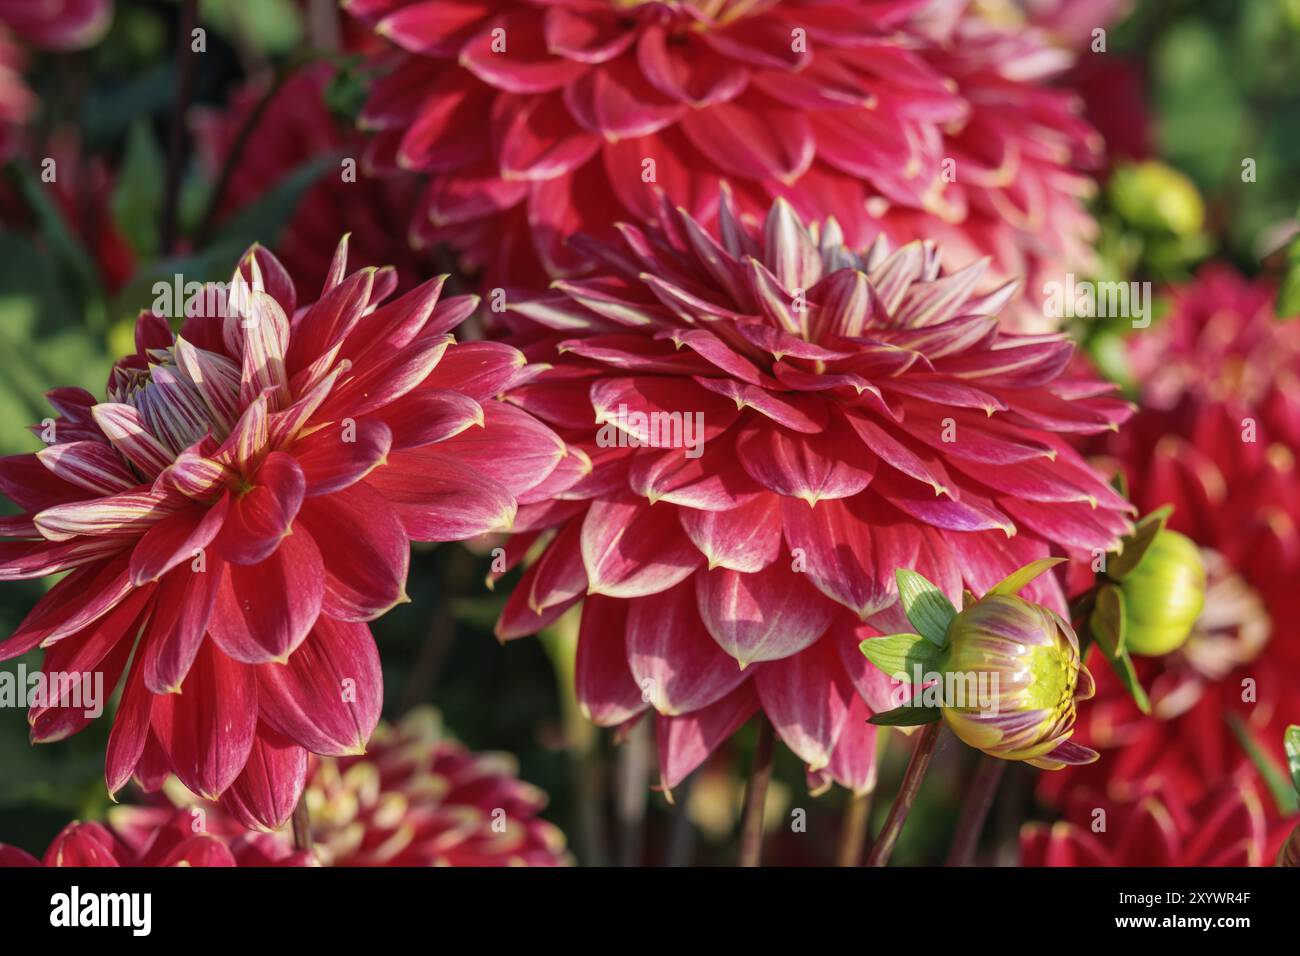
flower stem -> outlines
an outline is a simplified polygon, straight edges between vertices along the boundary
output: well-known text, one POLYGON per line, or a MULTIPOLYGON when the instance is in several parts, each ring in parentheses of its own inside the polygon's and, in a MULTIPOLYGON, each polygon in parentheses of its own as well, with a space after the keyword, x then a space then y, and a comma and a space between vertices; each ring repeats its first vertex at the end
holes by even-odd
POLYGON ((313 842, 311 834, 309 809, 305 792, 299 799, 292 816, 292 829, 293 843, 296 850, 310 852, 313 848, 313 842))
POLYGON ((767 789, 772 773, 774 749, 774 730, 768 718, 760 711, 758 715, 758 737, 747 787, 742 825, 739 865, 743 867, 756 867, 760 865, 763 836, 763 821, 767 789))
POLYGON ((180 186, 186 155, 186 124, 193 91, 193 82, 196 60, 192 47, 192 34, 197 22, 198 0, 183 0, 180 11, 177 42, 177 79, 170 130, 162 209, 159 228, 159 252, 164 255, 172 252, 176 244, 180 186))
POLYGON ((948 866, 970 866, 994 797, 1004 774, 1007 761, 981 755, 970 789, 964 800, 961 816, 946 862, 948 866))
POLYGON ((836 865, 840 867, 858 867, 860 863, 870 815, 873 791, 857 795, 850 795, 841 824, 836 860, 836 865))
POLYGON ((942 725, 938 720, 927 725, 922 732, 910 760, 901 785, 883 828, 868 857, 866 866, 881 867, 886 865, 899 837, 933 755, 942 725))

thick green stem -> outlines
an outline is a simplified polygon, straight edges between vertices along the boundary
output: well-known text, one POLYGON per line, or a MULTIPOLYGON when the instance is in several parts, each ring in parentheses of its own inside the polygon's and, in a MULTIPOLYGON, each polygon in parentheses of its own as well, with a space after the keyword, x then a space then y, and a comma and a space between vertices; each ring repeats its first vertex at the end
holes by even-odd
POLYGON ((774 730, 768 718, 760 711, 758 718, 758 737, 746 793, 744 812, 742 824, 739 865, 743 867, 756 867, 760 865, 763 839, 763 821, 767 789, 772 773, 774 749, 774 730))
POLYGON ((971 786, 964 800, 962 812, 954 839, 947 860, 948 866, 967 866, 971 864, 992 803, 1005 771, 1007 761, 981 755, 971 786))
POLYGON ((904 778, 884 826, 867 859, 867 866, 882 867, 887 864, 914 802, 932 757, 942 726, 942 722, 936 721, 927 725, 922 732, 908 765, 904 778))

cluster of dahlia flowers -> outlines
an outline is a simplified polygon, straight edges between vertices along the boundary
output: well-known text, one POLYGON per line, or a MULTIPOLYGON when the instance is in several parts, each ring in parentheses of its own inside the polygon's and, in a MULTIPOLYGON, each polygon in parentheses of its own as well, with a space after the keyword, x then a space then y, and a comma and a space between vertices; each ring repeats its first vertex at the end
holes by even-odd
MULTIPOLYGON (((1262 782, 1253 752, 1281 767, 1285 727, 1300 721, 1294 678, 1300 667, 1299 596, 1294 585, 1300 572, 1300 508, 1295 469, 1300 447, 1300 325, 1273 317, 1274 288, 1268 282, 1248 280, 1222 265, 1209 265, 1188 286, 1175 290, 1170 312, 1162 322, 1133 337, 1130 352, 1134 376, 1141 383, 1140 412, 1107 444, 1126 474, 1133 501, 1144 510, 1171 503, 1169 525, 1199 547, 1207 572, 1205 606, 1185 644, 1169 655, 1138 660, 1138 674, 1151 699, 1151 716, 1143 715, 1108 667, 1097 663, 1097 698, 1079 721, 1077 739, 1103 752, 1102 761, 1041 782, 1041 793, 1061 805, 1081 786, 1129 804, 1140 804, 1152 786, 1191 807, 1220 791, 1262 782)), ((1266 793, 1252 809, 1271 833, 1285 813, 1266 793)), ((1270 862, 1277 846, 1262 840, 1252 843, 1251 858, 1270 862)), ((1193 812, 1188 826, 1199 826, 1207 817, 1193 812)))
MULTIPOLYGON (((590 259, 567 240, 579 232, 610 239, 617 221, 652 219, 664 194, 707 225, 717 217, 724 180, 730 183, 741 211, 761 216, 775 198, 785 198, 806 220, 835 216, 854 248, 883 235, 894 242, 935 239, 957 267, 989 255, 995 264, 984 283, 1025 275, 1034 289, 1047 274, 1087 264, 1094 223, 1082 205, 1101 146, 1073 95, 1046 83, 1069 66, 1072 56, 1035 30, 1001 30, 963 0, 864 2, 536 2, 479 4, 455 0, 347 0, 346 9, 392 43, 371 55, 378 75, 360 121, 372 132, 367 165, 376 176, 407 169, 423 174, 426 184, 411 229, 420 243, 451 243, 469 268, 485 270, 487 286, 518 284, 546 273, 570 275, 586 271, 590 259)), ((1025 307, 1008 320, 1042 326, 1042 312, 1025 307)))

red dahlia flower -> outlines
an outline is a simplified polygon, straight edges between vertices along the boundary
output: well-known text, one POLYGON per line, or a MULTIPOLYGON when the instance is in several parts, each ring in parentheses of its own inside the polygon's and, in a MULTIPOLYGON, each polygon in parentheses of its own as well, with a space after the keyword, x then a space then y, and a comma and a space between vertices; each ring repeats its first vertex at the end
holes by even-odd
POLYGON ((87 47, 99 41, 110 26, 113 10, 112 0, 0 0, 0 22, 6 24, 22 39, 41 48, 55 50, 71 50, 87 47))
POLYGON ((330 267, 330 250, 319 243, 319 236, 348 233, 352 254, 363 261, 394 264, 405 281, 436 272, 431 256, 413 252, 396 224, 404 221, 416 200, 419 186, 411 176, 377 180, 358 169, 355 179, 344 177, 343 161, 351 157, 359 166, 364 142, 358 134, 346 135, 326 104, 325 94, 334 72, 330 65, 320 64, 295 75, 276 90, 248 132, 243 133, 266 93, 252 86, 239 89, 225 110, 207 110, 195 124, 203 157, 214 174, 228 163, 240 137, 246 135, 221 197, 220 218, 231 217, 313 162, 328 161, 317 179, 302 196, 280 234, 270 244, 297 284, 320 284, 330 267))
MULTIPOLYGON (((1010 572, 1055 550, 1078 553, 1111 546, 1130 526, 1127 504, 1069 448, 1064 435, 1111 430, 1130 413, 1101 383, 1065 378, 1073 347, 1058 335, 1020 336, 999 331, 996 317, 1012 289, 975 297, 984 264, 944 275, 934 246, 917 242, 890 253, 882 240, 861 255, 845 247, 835 223, 808 231, 787 203, 778 200, 758 233, 743 227, 724 198, 718 234, 679 211, 648 232, 625 226, 626 251, 587 246, 606 266, 596 279, 558 284, 556 294, 512 306, 532 326, 530 354, 555 366, 508 397, 558 428, 588 473, 548 504, 522 508, 516 528, 530 532, 510 548, 516 561, 544 530, 547 546, 514 590, 497 629, 503 639, 535 632, 586 595, 577 655, 577 694, 593 721, 614 726, 656 708, 663 780, 671 788, 759 707, 814 774, 862 791, 872 783, 869 713, 892 708, 890 687, 857 649, 868 635, 912 630, 897 612, 896 568, 915 569, 960 604, 963 587, 982 594, 1010 572)), ((1062 614, 1065 606, 1056 580, 1045 574, 1024 595, 1062 614)))
POLYGON ((111 810, 109 826, 93 822, 73 822, 62 830, 39 860, 19 848, 0 844, 0 867, 43 866, 51 867, 188 866, 305 866, 314 863, 310 853, 295 851, 268 834, 241 831, 229 838, 208 832, 202 816, 185 809, 164 810, 143 820, 135 807, 116 807, 111 810))
MULTIPOLYGON (((107 750, 106 784, 115 793, 135 774, 147 788, 172 771, 195 793, 214 798, 230 790, 235 811, 255 823, 278 825, 291 813, 306 774, 307 752, 342 755, 361 752, 379 716, 382 679, 368 622, 404 598, 409 540, 455 540, 509 525, 517 507, 565 454, 560 439, 521 410, 489 399, 529 375, 520 352, 500 344, 454 345, 450 331, 477 306, 474 296, 438 301, 442 279, 431 280, 390 304, 381 304, 397 282, 390 269, 364 269, 347 275, 344 242, 319 301, 301 307, 284 267, 262 248, 247 252, 227 292, 214 287, 194 300, 178 337, 156 313, 144 312, 137 327, 137 351, 113 368, 105 403, 76 388, 49 393, 61 417, 36 429, 51 444, 38 453, 0 459, 0 488, 22 511, 0 522, 0 579, 36 578, 68 570, 0 648, 1 661, 44 646, 47 674, 101 673, 107 693, 127 674, 107 750)), ((65 684, 28 712, 34 741, 58 741, 91 721, 65 684)))
MULTIPOLYGON (((1033 32, 1004 32, 965 12, 966 3, 933 5, 912 0, 693 2, 526 0, 487 4, 456 0, 349 0, 344 6, 394 43, 361 120, 375 134, 367 160, 376 171, 417 170, 429 182, 412 230, 418 242, 450 242, 475 267, 489 268, 489 284, 524 284, 541 270, 574 275, 588 264, 565 240, 579 231, 610 238, 615 221, 653 217, 660 190, 707 224, 717 213, 722 179, 731 182, 743 211, 761 216, 775 197, 785 197, 805 219, 837 215, 853 247, 883 233, 895 241, 934 238, 959 265, 990 254, 1000 277, 1031 275, 1086 261, 1094 223, 1079 202, 1092 185, 1076 171, 1100 151, 1100 141, 1080 117, 1072 95, 1041 84, 1071 61, 1033 32)), ((1022 320, 1043 324, 1043 314, 1026 308, 1022 320)))
POLYGON ((1021 862, 1031 866, 1270 866, 1287 832, 1269 808, 1254 782, 1243 778, 1219 786, 1194 803, 1188 803, 1174 787, 1148 780, 1136 794, 1119 802, 1083 788, 1072 790, 1064 820, 1051 824, 1032 823, 1024 827, 1021 834, 1021 862))
POLYGON ((1200 546, 1208 576, 1204 610, 1186 644, 1172 655, 1138 662, 1138 673, 1152 700, 1153 718, 1144 718, 1104 664, 1096 663, 1097 699, 1080 720, 1077 739, 1105 752, 1099 764, 1042 784, 1049 799, 1076 785, 1080 774, 1117 796, 1130 796, 1152 778, 1175 782, 1192 802, 1249 761, 1229 721, 1237 721, 1264 751, 1283 761, 1281 742, 1286 725, 1300 721, 1296 679, 1300 666, 1300 497, 1295 460, 1300 451, 1300 322, 1278 320, 1271 314, 1274 291, 1268 283, 1248 281, 1223 266, 1211 265, 1175 296, 1169 316, 1131 338, 1134 379, 1141 384, 1141 410, 1112 446, 1127 475, 1133 498, 1144 513, 1166 503, 1175 506, 1168 525, 1200 546))
MULTIPOLYGON (((562 832, 538 816, 548 800, 542 791, 519 779, 514 757, 504 753, 473 753, 446 737, 435 711, 426 707, 408 714, 397 726, 380 723, 364 756, 312 758, 305 792, 315 859, 325 866, 554 866, 570 864, 562 832)), ((216 809, 206 818, 211 829, 232 836, 243 832, 239 825, 216 809)), ((144 822, 170 812, 165 808, 130 807, 144 822)), ((290 835, 280 831, 271 837, 288 847, 290 835)))

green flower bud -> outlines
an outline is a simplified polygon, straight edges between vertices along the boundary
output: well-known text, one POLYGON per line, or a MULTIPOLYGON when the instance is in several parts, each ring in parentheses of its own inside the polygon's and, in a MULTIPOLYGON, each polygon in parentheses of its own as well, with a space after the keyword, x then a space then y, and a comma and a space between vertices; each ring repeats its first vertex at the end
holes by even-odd
POLYGON ((1078 639, 1070 625, 1054 611, 1010 594, 990 593, 956 615, 947 631, 948 646, 942 666, 948 685, 941 713, 955 734, 967 744, 999 759, 1024 760, 1042 769, 1059 769, 1068 764, 1087 764, 1099 758, 1096 752, 1069 741, 1075 723, 1076 701, 1089 699, 1095 691, 1091 675, 1081 663, 1078 639), (953 695, 954 687, 964 692, 953 695))
POLYGON ((1183 238, 1201 231, 1204 219, 1204 205, 1195 185, 1182 173, 1158 161, 1146 161, 1116 169, 1109 186, 1111 203, 1122 218, 1133 227, 1151 233, 1164 232, 1183 238))
POLYGON ((1119 584, 1125 599, 1125 645, 1133 654, 1158 656, 1170 653, 1183 645, 1203 608, 1206 588, 1206 572, 1199 550, 1191 540, 1176 532, 1164 528, 1157 534, 1137 565, 1120 578, 1119 584))

